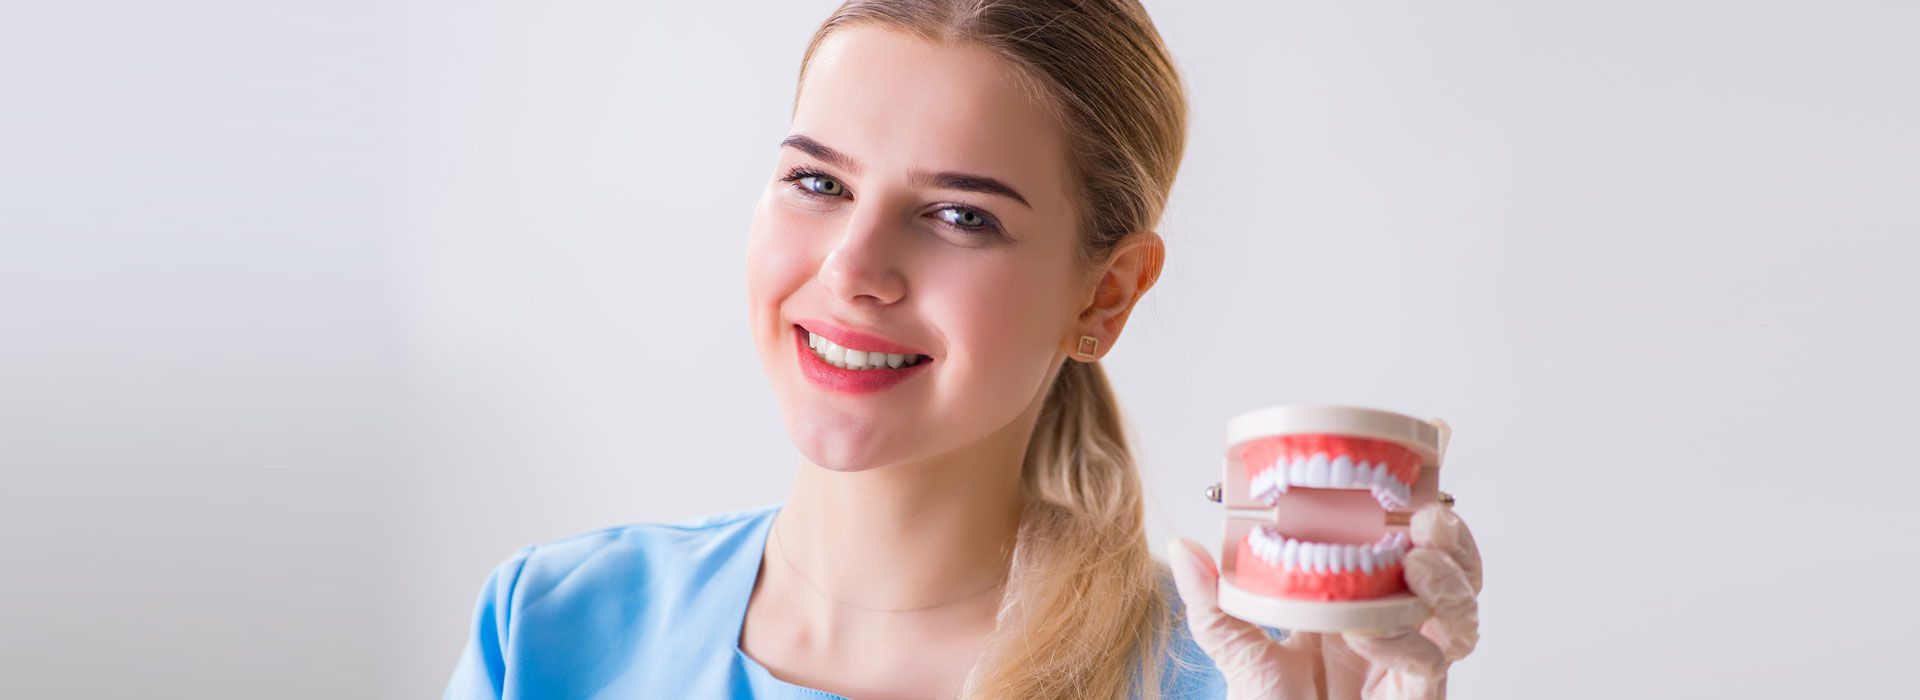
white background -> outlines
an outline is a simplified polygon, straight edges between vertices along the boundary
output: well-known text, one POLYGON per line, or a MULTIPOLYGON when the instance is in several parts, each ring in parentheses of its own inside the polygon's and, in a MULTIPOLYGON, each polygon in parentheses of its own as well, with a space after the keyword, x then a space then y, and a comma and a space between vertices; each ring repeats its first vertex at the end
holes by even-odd
MULTIPOLYGON (((345 1, 292 4, 204 0, 168 3, 8 3, 0 18, 0 466, 1 675, 10 697, 431 698, 453 668, 483 576, 515 547, 605 525, 755 507, 783 498, 796 464, 746 333, 742 258, 752 203, 771 172, 805 41, 833 3, 345 1)), ((1216 538, 1219 511, 1199 495, 1216 477, 1223 423, 1233 414, 1278 402, 1346 402, 1450 419, 1457 431, 1445 476, 1487 557, 1483 644, 1452 673, 1456 698, 1912 696, 1915 552, 1897 518, 1914 494, 1920 259, 1920 7, 1911 2, 1156 2, 1148 3, 1192 90, 1191 144, 1164 228, 1171 259, 1108 361, 1147 470, 1156 551, 1167 533, 1216 538)))

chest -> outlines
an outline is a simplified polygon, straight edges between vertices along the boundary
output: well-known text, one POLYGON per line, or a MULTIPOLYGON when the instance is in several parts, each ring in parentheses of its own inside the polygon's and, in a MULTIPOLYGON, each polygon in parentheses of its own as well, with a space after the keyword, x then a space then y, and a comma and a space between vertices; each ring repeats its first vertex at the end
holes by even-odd
POLYGON ((808 626, 779 606, 750 606, 741 631, 741 649, 781 681, 861 700, 893 700, 955 697, 985 646, 987 631, 972 625, 942 625, 935 621, 884 621, 849 624, 829 638, 810 632, 808 626))

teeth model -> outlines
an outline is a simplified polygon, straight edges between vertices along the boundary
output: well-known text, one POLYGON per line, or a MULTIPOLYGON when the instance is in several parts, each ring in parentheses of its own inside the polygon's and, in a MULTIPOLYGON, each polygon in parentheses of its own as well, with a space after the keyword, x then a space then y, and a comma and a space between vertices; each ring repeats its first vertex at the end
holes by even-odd
MULTIPOLYGON (((1272 506, 1285 494, 1307 495, 1312 490, 1354 490, 1367 492, 1387 511, 1405 510, 1412 502, 1412 487, 1418 480, 1423 461, 1417 452, 1393 442, 1332 434, 1290 434, 1262 438, 1242 445, 1240 454, 1251 498, 1272 506)), ((1374 542, 1322 542, 1291 538, 1265 524, 1254 527, 1237 545, 1236 566, 1240 580, 1251 589, 1265 594, 1304 600, 1339 601, 1372 599, 1406 591, 1400 561, 1411 546, 1404 531, 1391 532, 1374 542)))

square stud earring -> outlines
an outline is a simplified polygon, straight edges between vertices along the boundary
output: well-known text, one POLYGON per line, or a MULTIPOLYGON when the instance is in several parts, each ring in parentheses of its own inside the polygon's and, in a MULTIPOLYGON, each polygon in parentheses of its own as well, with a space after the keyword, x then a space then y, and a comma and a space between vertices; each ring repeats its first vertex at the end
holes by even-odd
POLYGON ((1094 353, 1097 349, 1099 340, 1096 337, 1088 335, 1082 335, 1079 342, 1079 347, 1076 354, 1088 360, 1092 360, 1096 359, 1094 353))

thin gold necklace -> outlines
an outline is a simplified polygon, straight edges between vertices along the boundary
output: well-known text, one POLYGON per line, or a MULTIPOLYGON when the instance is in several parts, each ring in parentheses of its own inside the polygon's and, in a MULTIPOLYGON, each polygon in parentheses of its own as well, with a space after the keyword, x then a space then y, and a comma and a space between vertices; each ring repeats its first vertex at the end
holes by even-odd
POLYGON ((992 584, 981 590, 950 601, 920 607, 895 609, 864 606, 840 600, 829 595, 816 586, 793 564, 784 547, 784 538, 779 536, 776 517, 774 525, 771 529, 776 540, 776 546, 783 561, 786 565, 804 585, 823 598, 840 605, 875 612, 912 612, 947 606, 970 599, 995 589, 1007 580, 1006 574, 992 584))

